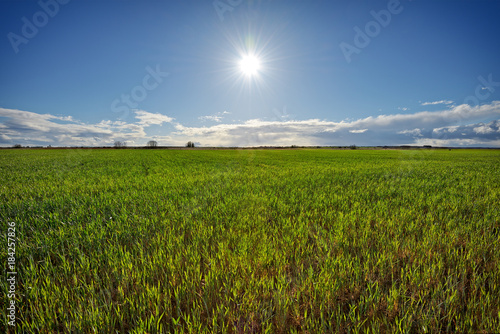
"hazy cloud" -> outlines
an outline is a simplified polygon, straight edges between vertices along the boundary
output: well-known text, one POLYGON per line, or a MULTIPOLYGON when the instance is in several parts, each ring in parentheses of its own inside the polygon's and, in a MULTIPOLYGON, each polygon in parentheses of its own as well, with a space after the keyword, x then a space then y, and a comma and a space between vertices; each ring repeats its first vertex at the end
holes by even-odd
POLYGON ((417 128, 416 129, 410 130, 403 130, 396 133, 401 134, 403 134, 413 136, 418 136, 416 137, 422 136, 421 130, 417 128))
POLYGON ((219 112, 213 115, 201 116, 197 118, 204 121, 210 121, 221 122, 225 114, 226 115, 231 113, 226 111, 225 111, 223 112, 219 112))
POLYGON ((447 104, 452 104, 453 102, 454 101, 446 100, 439 100, 441 101, 428 102, 424 102, 420 104, 423 106, 430 105, 447 104))

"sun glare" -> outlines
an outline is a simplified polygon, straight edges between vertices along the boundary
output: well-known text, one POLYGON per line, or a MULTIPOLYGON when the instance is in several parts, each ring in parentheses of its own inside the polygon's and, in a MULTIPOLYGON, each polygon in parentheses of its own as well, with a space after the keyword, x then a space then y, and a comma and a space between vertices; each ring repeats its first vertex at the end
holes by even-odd
POLYGON ((253 76, 257 74, 260 68, 260 60, 256 57, 253 55, 245 55, 241 60, 239 64, 240 66, 240 70, 247 76, 253 76))

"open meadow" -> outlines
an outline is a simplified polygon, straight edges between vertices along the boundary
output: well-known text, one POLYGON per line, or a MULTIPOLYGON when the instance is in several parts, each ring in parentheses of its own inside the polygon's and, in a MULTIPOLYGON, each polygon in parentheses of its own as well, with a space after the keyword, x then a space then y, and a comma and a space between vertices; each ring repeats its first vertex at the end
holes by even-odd
POLYGON ((315 149, 259 150, 63 149, 23 150, 0 150, 0 218, 2 241, 1 262, 5 271, 0 287, 6 293, 11 287, 5 276, 15 259, 16 328, 8 326, 7 294, 1 293, 1 327, 21 333, 88 332, 111 333, 328 333, 373 333, 500 332, 500 150, 345 150, 315 149), (8 228, 15 225, 15 254, 8 255, 8 228))

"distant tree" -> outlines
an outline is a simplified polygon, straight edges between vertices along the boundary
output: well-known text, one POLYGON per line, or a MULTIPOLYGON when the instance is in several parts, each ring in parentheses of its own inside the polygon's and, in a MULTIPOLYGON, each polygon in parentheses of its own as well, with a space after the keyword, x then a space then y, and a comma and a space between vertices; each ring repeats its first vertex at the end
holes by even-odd
POLYGON ((12 147, 15 148, 22 148, 22 145, 20 144, 16 144, 12 147))
POLYGON ((147 143, 147 147, 152 148, 157 147, 157 141, 152 140, 147 143))
POLYGON ((194 142, 188 141, 187 145, 185 146, 187 147, 192 148, 196 147, 195 146, 194 142))
POLYGON ((356 145, 352 145, 351 144, 350 149, 354 150, 358 148, 357 147, 356 145))
POLYGON ((125 148, 126 146, 126 142, 119 141, 115 141, 114 146, 116 148, 125 148))

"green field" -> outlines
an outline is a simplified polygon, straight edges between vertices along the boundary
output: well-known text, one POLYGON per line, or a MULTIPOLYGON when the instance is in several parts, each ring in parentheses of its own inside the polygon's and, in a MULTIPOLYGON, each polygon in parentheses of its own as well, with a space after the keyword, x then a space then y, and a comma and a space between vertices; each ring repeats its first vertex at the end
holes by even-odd
MULTIPOLYGON (((8 222, 16 223, 16 327, 7 326, 7 293, 1 293, 1 326, 11 332, 36 333, 72 332, 127 333, 286 333, 293 332, 326 333, 368 332, 373 333, 500 332, 500 150, 341 150, 319 149, 283 150, 4 150, 0 151, 0 188, 1 260, 5 276, 8 271, 7 238, 8 222)), ((2 291, 9 291, 6 278, 1 280, 2 291)))

